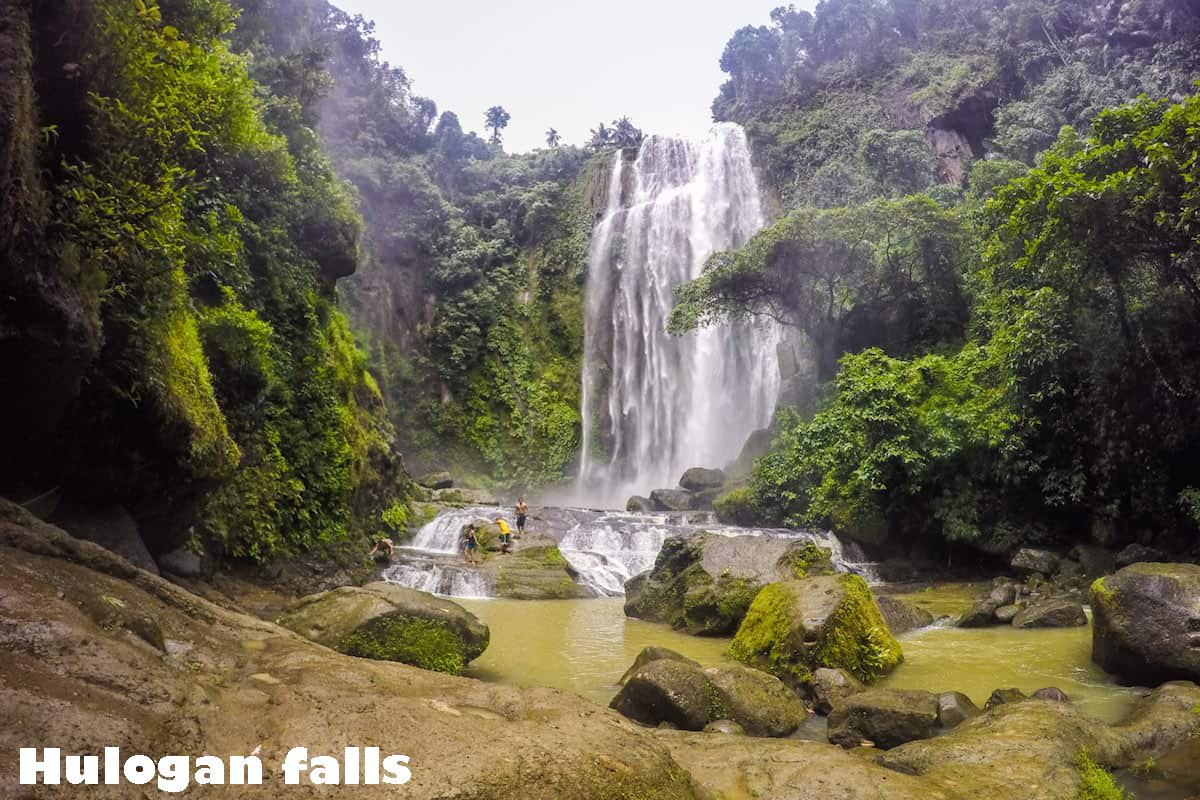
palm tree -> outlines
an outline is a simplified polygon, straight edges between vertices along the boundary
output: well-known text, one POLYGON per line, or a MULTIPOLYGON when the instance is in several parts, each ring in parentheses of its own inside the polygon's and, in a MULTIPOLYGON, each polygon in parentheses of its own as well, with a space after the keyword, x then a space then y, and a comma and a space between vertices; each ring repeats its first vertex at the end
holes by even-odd
POLYGON ((548 146, 553 149, 558 147, 561 141, 561 137, 558 131, 555 128, 551 127, 546 132, 546 141, 548 146))

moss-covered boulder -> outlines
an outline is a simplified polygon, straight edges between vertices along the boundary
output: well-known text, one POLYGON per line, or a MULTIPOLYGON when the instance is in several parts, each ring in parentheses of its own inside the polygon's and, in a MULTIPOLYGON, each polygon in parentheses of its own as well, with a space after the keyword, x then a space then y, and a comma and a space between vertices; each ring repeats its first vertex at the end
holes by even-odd
POLYGON ((667 624, 695 635, 727 635, 736 631, 756 594, 769 581, 831 573, 830 551, 805 541, 747 536, 725 536, 703 533, 691 537, 671 537, 665 541, 650 572, 627 581, 625 611, 630 616, 667 624))
POLYGON ((836 575, 773 583, 763 588, 755 598, 733 641, 730 652, 739 661, 772 673, 795 688, 810 685, 813 670, 820 667, 841 668, 868 684, 895 668, 903 660, 901 647, 890 632, 870 589, 860 576, 836 575))
MULTIPOLYGON (((528 535, 516 542, 516 547, 511 553, 491 556, 484 565, 484 570, 491 575, 491 582, 497 597, 525 600, 548 599, 573 599, 593 596, 592 592, 577 582, 577 575, 552 538, 528 535)), ((500 550, 497 530, 495 549, 500 550)))
POLYGON ((721 522, 729 525, 752 526, 759 524, 762 520, 762 516, 759 512, 754 500, 753 490, 748 485, 731 489, 717 496, 714 501, 713 506, 717 519, 721 522))
POLYGON ((1200 565, 1173 563, 1137 563, 1094 582, 1090 594, 1093 617, 1093 661, 1101 667, 1131 682, 1152 685, 1175 679, 1200 680, 1200 601, 1200 565))
POLYGON ((346 654, 360 657, 401 662, 432 670, 456 674, 486 649, 490 635, 488 627, 465 609, 449 600, 416 590, 378 581, 362 587, 344 587, 302 598, 285 610, 278 623, 311 640, 346 654))
MULTIPOLYGON (((760 671, 737 666, 702 668, 694 662, 667 651, 670 655, 634 665, 623 680, 624 684, 611 703, 611 707, 629 718, 647 725, 671 724, 685 730, 699 731, 718 719, 736 722, 750 736, 783 737, 793 732, 809 714, 797 695, 776 678, 760 671)), ((648 653, 644 650, 639 660, 648 653)))
POLYGON ((1030 604, 1017 612, 1012 618, 1011 624, 1018 628, 1067 627, 1075 627, 1087 625, 1087 618, 1083 608, 1077 601, 1065 599, 1053 599, 1030 604))
POLYGON ((889 749, 911 741, 932 736, 938 724, 939 698, 931 692, 918 690, 871 689, 847 697, 835 703, 829 716, 829 742, 845 747, 855 747, 868 742, 882 749, 889 749))
POLYGON ((698 663, 671 649, 654 646, 649 646, 640 651, 634 662, 618 681, 618 685, 624 685, 640 670, 649 663, 659 660, 673 660, 687 663, 699 667, 698 663))

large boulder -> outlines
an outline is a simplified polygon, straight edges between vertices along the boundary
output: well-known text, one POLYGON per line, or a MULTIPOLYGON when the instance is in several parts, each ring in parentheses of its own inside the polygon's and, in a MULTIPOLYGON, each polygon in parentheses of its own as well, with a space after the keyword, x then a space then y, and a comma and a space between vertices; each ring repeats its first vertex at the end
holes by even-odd
POLYGON ((1087 617, 1081 604, 1075 601, 1063 599, 1053 599, 1030 604, 1014 615, 1011 624, 1016 628, 1071 627, 1087 625, 1087 617))
POLYGON ((1123 680, 1146 685, 1156 685, 1164 681, 1179 679, 1200 680, 1200 565, 1173 563, 1137 563, 1094 582, 1089 594, 1093 613, 1093 661, 1106 671, 1118 674, 1123 680))
MULTIPOLYGON (((134 565, 154 574, 159 574, 159 568, 142 539, 137 523, 127 510, 119 506, 89 508, 73 505, 57 507, 50 521, 78 538, 94 542, 123 557, 134 565)), ((197 558, 196 574, 200 574, 199 556, 197 558)), ((192 577, 187 573, 175 572, 182 577, 192 577)))
POLYGON ((456 674, 486 649, 490 635, 488 627, 467 610, 449 600, 416 590, 377 581, 362 587, 344 587, 302 598, 285 610, 278 623, 313 641, 349 655, 382 660, 398 661, 428 669, 456 674))
POLYGON ((1194 712, 1200 693, 1194 684, 1166 684, 1138 702, 1127 719, 1112 727, 1071 704, 1034 699, 1004 704, 963 723, 944 735, 913 741, 881 754, 877 762, 898 772, 925 778, 933 785, 950 788, 954 798, 1020 798, 1024 800, 1075 800, 1082 796, 1078 754, 1086 750, 1095 762, 1114 768, 1128 766, 1167 752, 1200 729, 1200 716, 1194 712))
POLYGON ((943 693, 937 696, 938 708, 938 724, 945 729, 951 729, 971 718, 978 716, 982 713, 976 704, 967 696, 960 692, 951 691, 943 693))
POLYGON ((958 620, 957 627, 966 628, 981 628, 1000 624, 995 612, 1001 607, 995 600, 988 598, 977 602, 965 613, 958 620))
POLYGON ((814 710, 822 714, 828 715, 834 706, 845 698, 864 691, 866 687, 857 679, 842 669, 819 668, 814 670, 810 690, 814 710))
POLYGON ((636 513, 651 513, 654 509, 653 502, 648 498, 635 495, 629 498, 626 504, 626 511, 636 513))
POLYGON ((867 684, 889 672, 903 660, 901 647, 890 632, 870 589, 861 577, 852 575, 835 575, 772 583, 762 589, 754 599, 732 643, 730 652, 737 660, 772 673, 794 687, 808 686, 812 680, 812 671, 821 667, 842 668, 867 684))
POLYGON ((1021 548, 1015 553, 1010 562, 1010 566, 1014 571, 1024 574, 1033 574, 1052 575, 1058 570, 1060 558, 1057 554, 1047 550, 1034 548, 1021 548))
POLYGON ((703 492, 707 490, 718 489, 726 483, 726 474, 721 469, 710 469, 695 467, 686 471, 680 479, 679 484, 683 489, 693 492, 703 492))
POLYGON ((759 671, 735 666, 704 669, 692 661, 671 656, 654 658, 630 670, 621 689, 609 705, 618 712, 641 723, 654 726, 668 723, 682 729, 698 731, 719 719, 737 723, 748 735, 777 737, 791 734, 809 714, 798 697, 775 677, 759 671))
MULTIPOLYGON (((546 599, 570 599, 594 596, 593 592, 578 582, 577 574, 563 555, 552 537, 527 533, 509 554, 488 559, 482 569, 489 577, 496 596, 511 599, 529 600, 546 599)), ((500 550, 498 531, 491 539, 496 549, 500 550)))
POLYGON ((931 625, 934 621, 933 614, 926 610, 888 595, 879 595, 875 599, 892 634, 897 636, 907 632, 931 625))
POLYGON ((450 473, 445 471, 428 473, 416 478, 415 482, 420 486, 433 490, 440 490, 449 489, 454 486, 454 481, 450 473))
POLYGON ((938 696, 930 692, 918 690, 871 689, 848 697, 835 704, 829 716, 829 742, 845 747, 855 747, 868 742, 882 749, 889 749, 911 741, 932 736, 938 724, 939 712, 938 696))
POLYGON ((1118 552, 1115 557, 1115 566, 1122 568, 1138 563, 1155 563, 1167 561, 1167 555, 1159 549, 1138 543, 1131 543, 1118 552))
POLYGON ((618 685, 624 686, 638 671, 651 662, 661 660, 671 660, 683 662, 698 667, 698 663, 671 649, 655 646, 649 646, 642 649, 631 665, 618 681, 618 685))
POLYGON ((651 570, 626 582, 626 615, 667 624, 695 635, 727 635, 736 631, 755 596, 766 583, 784 578, 833 572, 829 551, 808 542, 752 536, 724 536, 702 533, 692 537, 669 537, 664 543, 651 570))
POLYGON ((666 512, 691 510, 693 506, 693 493, 680 489, 656 489, 651 492, 650 499, 655 511, 666 512))

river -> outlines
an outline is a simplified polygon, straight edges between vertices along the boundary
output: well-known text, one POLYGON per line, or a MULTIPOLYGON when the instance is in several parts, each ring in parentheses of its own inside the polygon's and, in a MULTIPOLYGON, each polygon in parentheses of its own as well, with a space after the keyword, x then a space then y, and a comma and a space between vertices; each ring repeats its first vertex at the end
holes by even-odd
MULTIPOLYGON (((491 626, 492 643, 482 656, 470 665, 467 675, 527 687, 543 686, 565 690, 606 705, 617 691, 617 681, 643 647, 654 645, 673 649, 707 666, 727 662, 728 639, 692 637, 664 626, 626 617, 619 597, 565 601, 457 600, 491 626)), ((900 636, 906 662, 879 684, 884 687, 925 689, 937 692, 955 690, 966 694, 982 707, 993 689, 1014 687, 1029 693, 1051 685, 1065 691, 1081 709, 1107 721, 1120 720, 1136 696, 1136 690, 1116 686, 1090 662, 1090 627, 1063 629, 1019 630, 1008 626, 986 629, 964 629, 934 626, 900 636)), ((905 597, 937 614, 962 612, 970 596, 963 586, 947 586, 905 597)))

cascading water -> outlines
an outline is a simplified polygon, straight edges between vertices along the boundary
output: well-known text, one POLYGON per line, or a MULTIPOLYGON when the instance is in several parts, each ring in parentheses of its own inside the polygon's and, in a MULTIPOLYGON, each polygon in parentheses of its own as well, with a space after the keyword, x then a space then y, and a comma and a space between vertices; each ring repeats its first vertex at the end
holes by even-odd
POLYGON ((593 233, 587 284, 583 394, 584 431, 579 484, 579 498, 604 507, 622 506, 628 495, 674 485, 681 473, 690 466, 722 466, 737 456, 749 433, 768 424, 780 390, 776 351, 781 336, 776 327, 743 323, 717 326, 676 338, 665 332, 677 285, 699 276, 710 254, 738 247, 763 225, 763 211, 745 134, 739 126, 721 123, 700 141, 654 136, 645 141, 633 161, 620 152, 615 156, 606 212, 593 233))
POLYGON ((469 523, 493 519, 499 514, 495 507, 469 507, 444 512, 419 530, 410 545, 398 549, 398 562, 384 570, 382 577, 386 581, 445 596, 468 598, 486 598, 494 595, 491 575, 463 564, 459 557, 459 539, 463 527, 469 523))

